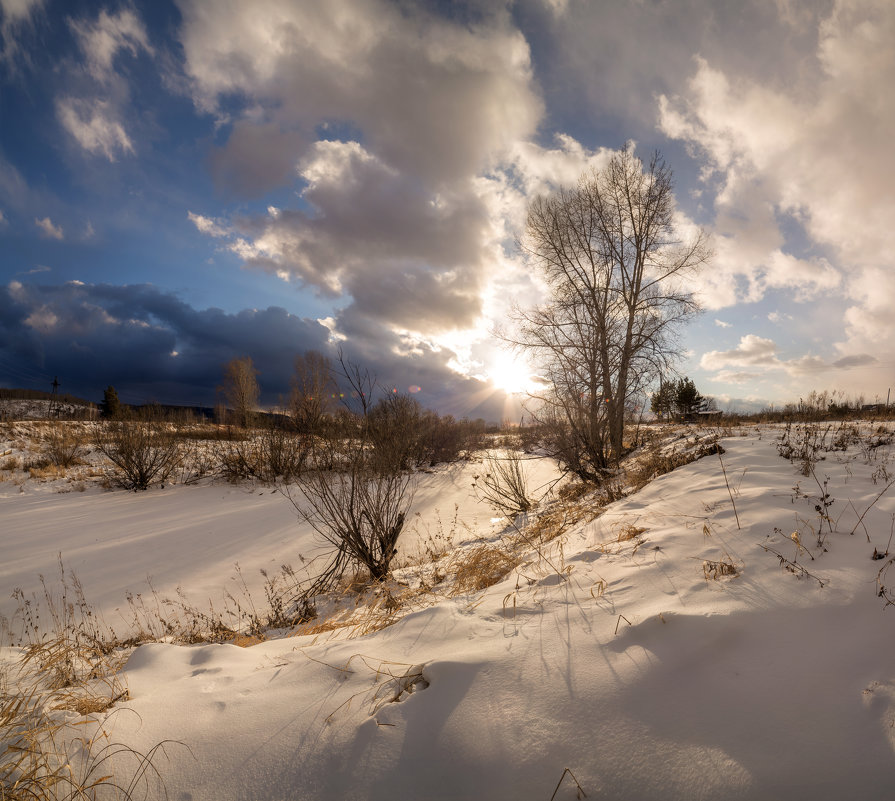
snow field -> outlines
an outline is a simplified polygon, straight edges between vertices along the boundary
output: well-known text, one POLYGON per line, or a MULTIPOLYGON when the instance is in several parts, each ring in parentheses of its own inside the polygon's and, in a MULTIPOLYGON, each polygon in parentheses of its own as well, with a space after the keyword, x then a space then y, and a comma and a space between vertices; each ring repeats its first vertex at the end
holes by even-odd
MULTIPOLYGON (((719 458, 714 454, 665 475, 534 553, 499 583, 482 592, 443 600, 365 637, 344 640, 342 633, 275 638, 254 646, 146 644, 134 650, 123 672, 131 697, 106 718, 115 738, 145 752, 162 739, 178 740, 158 762, 171 799, 548 799, 568 767, 590 799, 879 799, 895 790, 895 614, 877 595, 878 551, 886 551, 895 512, 895 497, 885 494, 865 515, 854 535, 848 533, 884 486, 873 479, 884 450, 866 465, 855 450, 829 454, 814 469, 835 500, 829 512, 835 531, 818 547, 817 485, 776 453, 775 431, 723 438, 723 460, 742 529, 738 527, 719 458), (822 581, 789 573, 762 545, 772 548, 822 581), (706 578, 705 562, 733 564, 738 574, 706 578), (795 530, 814 560, 790 538, 795 530)), ((308 548, 283 498, 225 487, 188 487, 141 494, 44 496, 42 506, 26 497, 3 500, 4 531, 12 531, 13 568, 2 566, 2 588, 42 563, 50 574, 55 554, 36 556, 53 539, 53 522, 68 522, 63 557, 107 614, 124 582, 139 582, 149 564, 156 581, 210 593, 216 572, 239 560, 245 574, 284 558, 279 547, 308 548), (118 537, 96 535, 104 519, 128 529, 118 537)), ((417 547, 436 507, 442 522, 457 514, 461 541, 470 529, 494 540, 501 528, 469 495, 468 466, 425 476, 415 500, 417 547)), ((575 783, 566 776, 555 798, 576 798, 575 783)))

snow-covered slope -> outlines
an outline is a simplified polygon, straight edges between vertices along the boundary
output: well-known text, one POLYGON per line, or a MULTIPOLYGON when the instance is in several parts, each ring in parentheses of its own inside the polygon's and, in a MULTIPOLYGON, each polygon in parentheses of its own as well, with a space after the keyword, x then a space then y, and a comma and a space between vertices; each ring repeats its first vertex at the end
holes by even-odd
MULTIPOLYGON (((890 550, 895 496, 881 493, 889 448, 829 453, 814 468, 831 497, 823 545, 818 544, 820 488, 779 455, 770 432, 723 439, 727 482, 715 454, 668 474, 540 549, 501 582, 480 593, 443 599, 376 633, 349 640, 322 634, 273 639, 255 646, 147 644, 136 649, 123 672, 131 695, 104 723, 115 739, 144 750, 165 739, 178 740, 155 758, 171 799, 552 799, 575 798, 636 799, 881 799, 895 792, 895 616, 878 596, 876 551, 890 550)), ((147 562, 181 559, 184 586, 192 569, 204 589, 217 554, 206 559, 190 542, 184 530, 145 551, 147 562)), ((275 498, 245 494, 245 526, 267 554, 287 540, 288 513, 276 525, 265 511, 275 498)), ((200 495, 188 488, 170 497, 171 518, 132 505, 130 515, 147 537, 162 536, 200 495)), ((134 575, 117 544, 93 545, 99 575, 134 575)), ((77 496, 66 496, 74 531, 87 548, 89 521, 75 522, 77 496)), ((462 482, 443 487, 441 511, 466 492, 462 482)), ((224 519, 206 520, 232 549, 235 539, 224 519)), ((485 509, 472 524, 492 525, 485 509)))

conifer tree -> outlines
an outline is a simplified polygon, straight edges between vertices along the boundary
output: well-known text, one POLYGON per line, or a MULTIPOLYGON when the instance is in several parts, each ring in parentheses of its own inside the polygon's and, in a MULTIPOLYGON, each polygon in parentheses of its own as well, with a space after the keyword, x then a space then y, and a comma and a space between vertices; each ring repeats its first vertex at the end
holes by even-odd
POLYGON ((103 400, 100 405, 101 411, 101 416, 105 419, 114 419, 119 416, 121 408, 117 392, 113 386, 109 385, 104 391, 103 396, 103 400))

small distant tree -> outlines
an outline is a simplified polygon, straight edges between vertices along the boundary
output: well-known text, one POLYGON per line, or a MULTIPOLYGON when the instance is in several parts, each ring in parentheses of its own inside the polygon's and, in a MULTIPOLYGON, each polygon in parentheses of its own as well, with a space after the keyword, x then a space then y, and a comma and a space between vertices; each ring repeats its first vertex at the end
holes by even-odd
POLYGON ((308 351, 295 358, 293 381, 289 407, 296 429, 302 433, 318 433, 334 407, 334 396, 338 393, 337 385, 333 377, 332 365, 327 357, 316 351, 308 351))
POLYGON ((254 412, 259 404, 260 392, 257 380, 258 371, 256 370, 250 357, 242 357, 233 359, 225 365, 223 390, 224 396, 234 413, 237 425, 245 429, 250 425, 254 412))
POLYGON ((684 419, 696 412, 716 408, 714 399, 702 396, 691 379, 686 376, 675 381, 663 381, 657 391, 651 395, 651 409, 660 419, 669 420, 673 418, 684 419))
POLYGON ((101 415, 104 419, 114 419, 118 417, 121 411, 120 402, 114 386, 110 385, 104 391, 103 396, 103 400, 100 405, 101 415))

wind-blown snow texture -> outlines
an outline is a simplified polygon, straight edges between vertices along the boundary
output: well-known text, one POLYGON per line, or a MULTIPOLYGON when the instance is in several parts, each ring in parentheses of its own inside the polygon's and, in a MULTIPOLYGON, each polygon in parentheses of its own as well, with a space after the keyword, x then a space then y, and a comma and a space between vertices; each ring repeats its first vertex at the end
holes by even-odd
MULTIPOLYGON (((822 553, 809 529, 817 524, 817 485, 778 455, 768 429, 762 435, 724 438, 724 458, 742 528, 738 530, 719 458, 713 455, 661 477, 569 534, 548 561, 537 555, 483 593, 442 601, 374 634, 351 640, 291 636, 243 649, 232 645, 143 645, 132 654, 124 672, 131 699, 110 720, 113 737, 144 751, 163 739, 179 740, 158 763, 171 799, 541 799, 547 801, 567 767, 591 799, 881 799, 895 794, 895 613, 877 597, 875 547, 884 552, 892 529, 895 496, 882 497, 853 536, 848 533, 882 488, 870 480, 880 461, 868 465, 855 453, 830 454, 815 467, 820 480, 830 476, 831 517, 838 522, 822 553), (795 577, 760 545, 766 543, 824 581, 795 577), (706 579, 703 560, 725 561, 738 567, 739 576, 706 579), (619 532, 630 524, 644 532, 619 543, 619 532), (797 553, 793 530, 816 558, 797 553)), ((79 572, 89 595, 110 604, 113 590, 137 577, 131 554, 139 552, 143 570, 190 587, 191 576, 204 593, 238 544, 258 561, 286 558, 298 530, 282 500, 220 488, 184 488, 168 493, 45 498, 38 507, 27 497, 5 499, 3 513, 17 580, 41 561, 28 550, 44 548, 55 519, 59 533, 54 545, 79 572), (119 504, 129 505, 130 529, 118 539, 101 539, 102 516, 121 514, 119 504)), ((472 509, 465 472, 440 481, 439 507, 446 518, 457 501, 472 509)), ((491 532, 487 509, 465 512, 467 521, 491 532)), ((576 798, 575 784, 567 775, 556 798, 576 798)), ((3 596, 12 573, 4 567, 3 596)), ((434 493, 422 507, 430 515, 434 493)))

